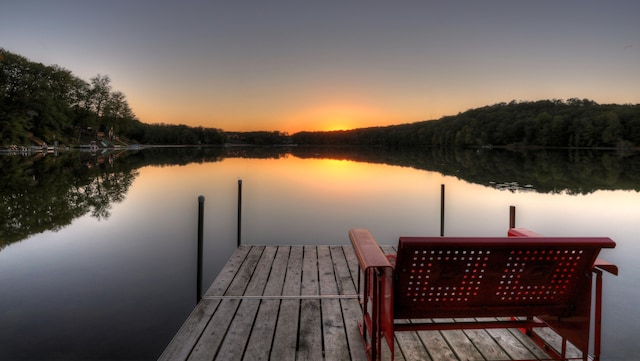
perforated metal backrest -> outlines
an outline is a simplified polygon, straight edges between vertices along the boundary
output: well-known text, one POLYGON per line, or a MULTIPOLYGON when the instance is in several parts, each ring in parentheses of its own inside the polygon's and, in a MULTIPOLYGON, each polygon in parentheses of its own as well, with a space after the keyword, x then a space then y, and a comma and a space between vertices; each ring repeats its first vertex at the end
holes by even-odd
POLYGON ((396 266, 394 272, 394 306, 395 318, 474 317, 519 316, 548 314, 561 317, 588 311, 591 285, 591 269, 600 249, 604 247, 614 247, 615 243, 607 238, 476 238, 454 237, 402 237, 399 242, 396 266))

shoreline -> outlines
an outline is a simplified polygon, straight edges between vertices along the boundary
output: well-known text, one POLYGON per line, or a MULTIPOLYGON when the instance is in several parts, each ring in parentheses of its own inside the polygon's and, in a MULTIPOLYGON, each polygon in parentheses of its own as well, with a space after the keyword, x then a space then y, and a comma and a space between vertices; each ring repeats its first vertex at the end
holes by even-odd
MULTIPOLYGON (((392 148, 405 149, 408 147, 403 147, 376 145, 378 146, 345 144, 335 145, 295 144, 279 144, 267 145, 240 143, 236 144, 232 143, 226 143, 222 144, 139 144, 102 146, 90 145, 77 145, 69 146, 65 145, 57 146, 40 146, 36 145, 26 146, 21 146, 13 145, 9 147, 0 147, 0 155, 15 155, 54 154, 75 151, 97 153, 97 152, 131 150, 138 150, 158 148, 274 148, 284 148, 297 147, 304 148, 308 147, 327 148, 353 147, 372 148, 392 148)), ((615 151, 623 153, 631 153, 640 152, 640 146, 628 146, 622 147, 618 146, 604 147, 547 146, 529 145, 484 145, 457 147, 453 146, 447 147, 426 144, 407 148, 417 149, 426 148, 449 148, 476 149, 480 151, 497 149, 513 151, 567 150, 611 151, 615 151)))

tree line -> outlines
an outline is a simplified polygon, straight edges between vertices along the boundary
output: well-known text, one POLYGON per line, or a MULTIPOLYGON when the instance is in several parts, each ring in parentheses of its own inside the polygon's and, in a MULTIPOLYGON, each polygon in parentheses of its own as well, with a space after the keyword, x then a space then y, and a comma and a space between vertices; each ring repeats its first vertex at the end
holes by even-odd
POLYGON ((286 133, 265 131, 247 132, 225 132, 216 128, 190 127, 185 125, 147 124, 139 121, 128 104, 124 93, 112 89, 110 76, 99 74, 87 82, 75 76, 69 71, 56 65, 46 66, 0 48, 0 134, 2 147, 38 143, 84 144, 97 137, 104 137, 107 141, 149 144, 212 144, 235 143, 267 146, 285 144, 312 145, 355 145, 409 147, 416 146, 448 146, 467 147, 490 146, 587 147, 606 147, 629 148, 640 146, 640 104, 598 104, 592 100, 573 98, 566 100, 514 101, 472 109, 452 116, 446 116, 439 119, 391 126, 363 128, 343 131, 286 133))
POLYGON ((293 141, 300 144, 339 144, 401 146, 527 146, 554 147, 640 147, 640 104, 598 104, 592 100, 572 98, 567 100, 515 101, 508 103, 501 103, 474 109, 452 116, 446 116, 441 119, 393 126, 364 128, 344 131, 320 132, 303 132, 295 134, 293 141))
POLYGON ((220 129, 197 127, 190 127, 182 125, 146 124, 139 121, 130 107, 124 94, 112 88, 110 76, 98 74, 87 82, 75 76, 68 70, 57 65, 49 66, 31 61, 24 57, 0 48, 0 146, 35 144, 54 144, 79 145, 91 139, 103 138, 107 141, 117 143, 170 144, 221 144, 225 137, 220 129))

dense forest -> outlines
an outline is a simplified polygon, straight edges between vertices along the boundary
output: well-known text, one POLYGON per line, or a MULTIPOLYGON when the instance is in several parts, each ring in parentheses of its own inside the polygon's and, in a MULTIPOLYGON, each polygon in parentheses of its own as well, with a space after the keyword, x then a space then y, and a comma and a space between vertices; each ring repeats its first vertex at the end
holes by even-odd
POLYGON ((191 127, 184 125, 151 124, 143 123, 136 118, 123 93, 113 89, 108 75, 97 75, 88 82, 78 78, 69 71, 57 65, 49 66, 34 62, 0 48, 0 147, 53 144, 76 146, 98 141, 104 146, 133 144, 220 145, 227 143, 261 145, 297 144, 302 145, 356 145, 404 147, 427 146, 494 147, 507 146, 546 147, 579 147, 636 148, 640 146, 640 104, 598 104, 591 100, 574 98, 566 100, 514 101, 482 107, 434 120, 399 125, 326 132, 301 132, 291 135, 279 131, 227 132, 215 128, 191 127))
POLYGON ((224 140, 223 131, 216 129, 179 125, 147 124, 139 122, 122 92, 112 89, 110 76, 98 74, 87 82, 75 76, 68 70, 56 65, 48 66, 30 61, 24 57, 0 48, 0 147, 8 147, 12 145, 52 145, 56 144, 74 146, 98 140, 103 144, 124 145, 133 143, 154 144, 222 144, 224 140))
POLYGON ((398 146, 529 146, 552 147, 608 147, 627 148, 640 146, 640 104, 633 105, 599 104, 591 100, 574 98, 566 100, 514 101, 469 110, 454 116, 446 116, 441 119, 394 126, 366 128, 346 131, 322 132, 301 132, 293 136, 295 144, 344 144, 398 146))

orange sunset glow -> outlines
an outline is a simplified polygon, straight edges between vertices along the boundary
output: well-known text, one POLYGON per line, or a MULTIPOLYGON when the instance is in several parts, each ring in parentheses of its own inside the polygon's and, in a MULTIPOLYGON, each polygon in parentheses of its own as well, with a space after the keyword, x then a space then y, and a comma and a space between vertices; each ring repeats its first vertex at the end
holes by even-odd
POLYGON ((33 2, 10 1, 0 12, 1 47, 47 65, 58 64, 86 81, 97 74, 109 74, 114 89, 123 92, 138 119, 146 123, 180 124, 217 128, 227 131, 324 131, 401 124, 436 119, 486 105, 519 100, 586 98, 601 103, 640 103, 640 39, 640 24, 634 16, 640 12, 640 2, 625 0, 586 3, 579 1, 545 2, 520 2, 493 0, 486 2, 444 2, 422 1, 399 4, 378 0, 364 4, 289 1, 241 3, 173 2, 91 2, 72 0, 63 2, 39 1, 35 12, 33 2))

